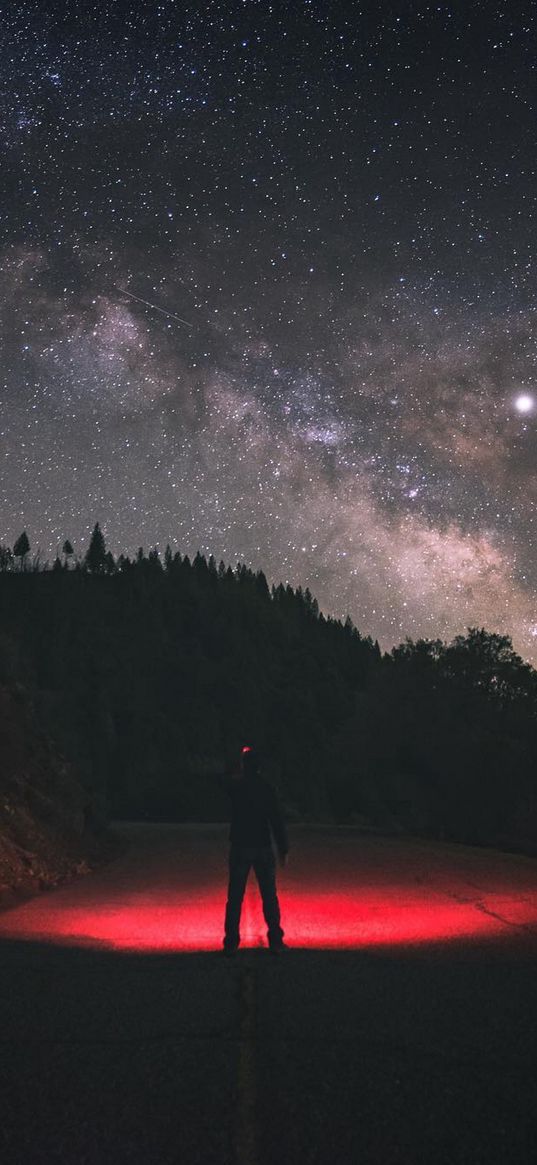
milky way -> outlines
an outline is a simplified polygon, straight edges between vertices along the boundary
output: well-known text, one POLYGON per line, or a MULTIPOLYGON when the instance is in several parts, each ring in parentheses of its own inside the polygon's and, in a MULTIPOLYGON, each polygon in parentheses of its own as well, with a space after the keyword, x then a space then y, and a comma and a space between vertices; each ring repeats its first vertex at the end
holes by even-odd
POLYGON ((11 543, 26 527, 33 549, 50 558, 67 536, 81 554, 97 519, 114 554, 165 546, 265 569, 269 581, 308 585, 326 613, 346 615, 387 649, 407 636, 449 638, 474 624, 512 635, 517 651, 537 663, 535 522, 537 430, 535 294, 536 23, 534 5, 379 3, 147 3, 86 6, 48 3, 12 4, 2 20, 0 117, 2 148, 0 223, 1 409, 0 541, 11 543))

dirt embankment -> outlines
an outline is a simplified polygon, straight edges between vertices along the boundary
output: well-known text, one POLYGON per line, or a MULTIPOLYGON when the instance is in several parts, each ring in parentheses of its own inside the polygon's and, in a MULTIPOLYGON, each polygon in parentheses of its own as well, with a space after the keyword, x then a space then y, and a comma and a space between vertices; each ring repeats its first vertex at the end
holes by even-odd
POLYGON ((72 768, 38 726, 30 699, 24 689, 0 686, 0 906, 8 903, 14 894, 49 888, 87 872, 113 854, 119 845, 118 839, 105 831, 96 829, 92 822, 91 798, 76 777, 72 768))

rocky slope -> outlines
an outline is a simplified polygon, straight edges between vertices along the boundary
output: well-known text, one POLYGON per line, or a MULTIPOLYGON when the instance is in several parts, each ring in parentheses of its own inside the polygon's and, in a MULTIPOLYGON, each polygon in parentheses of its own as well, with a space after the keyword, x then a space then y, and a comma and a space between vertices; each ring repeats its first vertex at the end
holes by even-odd
POLYGON ((14 892, 30 892, 51 887, 86 872, 113 854, 120 844, 117 838, 92 824, 91 800, 70 766, 38 726, 32 703, 25 689, 16 685, 12 687, 0 686, 0 905, 8 903, 14 892))

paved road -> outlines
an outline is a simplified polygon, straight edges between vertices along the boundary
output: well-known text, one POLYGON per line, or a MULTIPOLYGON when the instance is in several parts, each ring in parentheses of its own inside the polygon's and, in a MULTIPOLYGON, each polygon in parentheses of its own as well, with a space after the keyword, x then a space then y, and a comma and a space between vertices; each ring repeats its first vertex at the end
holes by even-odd
POLYGON ((524 1165, 537 1160, 537 993, 537 861, 480 850, 362 836, 354 831, 298 828, 291 831, 292 859, 279 876, 282 919, 291 949, 279 960, 269 957, 254 882, 248 888, 243 921, 243 947, 234 961, 223 960, 220 951, 226 865, 226 830, 220 827, 123 826, 131 846, 121 859, 74 885, 36 898, 0 915, 0 1156, 11 1165, 120 1165, 124 1162, 271 1165, 277 1162, 466 1165, 524 1165))

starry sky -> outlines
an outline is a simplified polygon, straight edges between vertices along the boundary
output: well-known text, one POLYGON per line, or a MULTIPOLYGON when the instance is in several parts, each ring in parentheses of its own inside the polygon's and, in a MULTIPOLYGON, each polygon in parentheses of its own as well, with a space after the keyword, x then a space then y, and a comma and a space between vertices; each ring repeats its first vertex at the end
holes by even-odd
POLYGON ((484 0, 450 3, 232 0, 191 3, 18 3, 3 11, 0 51, 0 541, 11 545, 24 527, 34 550, 51 559, 67 536, 82 555, 97 520, 114 555, 158 546, 264 569, 270 582, 309 586, 325 613, 346 616, 387 649, 407 636, 449 639, 474 624, 512 636, 516 650, 537 665, 537 568, 535 538, 537 427, 535 256, 537 53, 535 4, 484 0))

